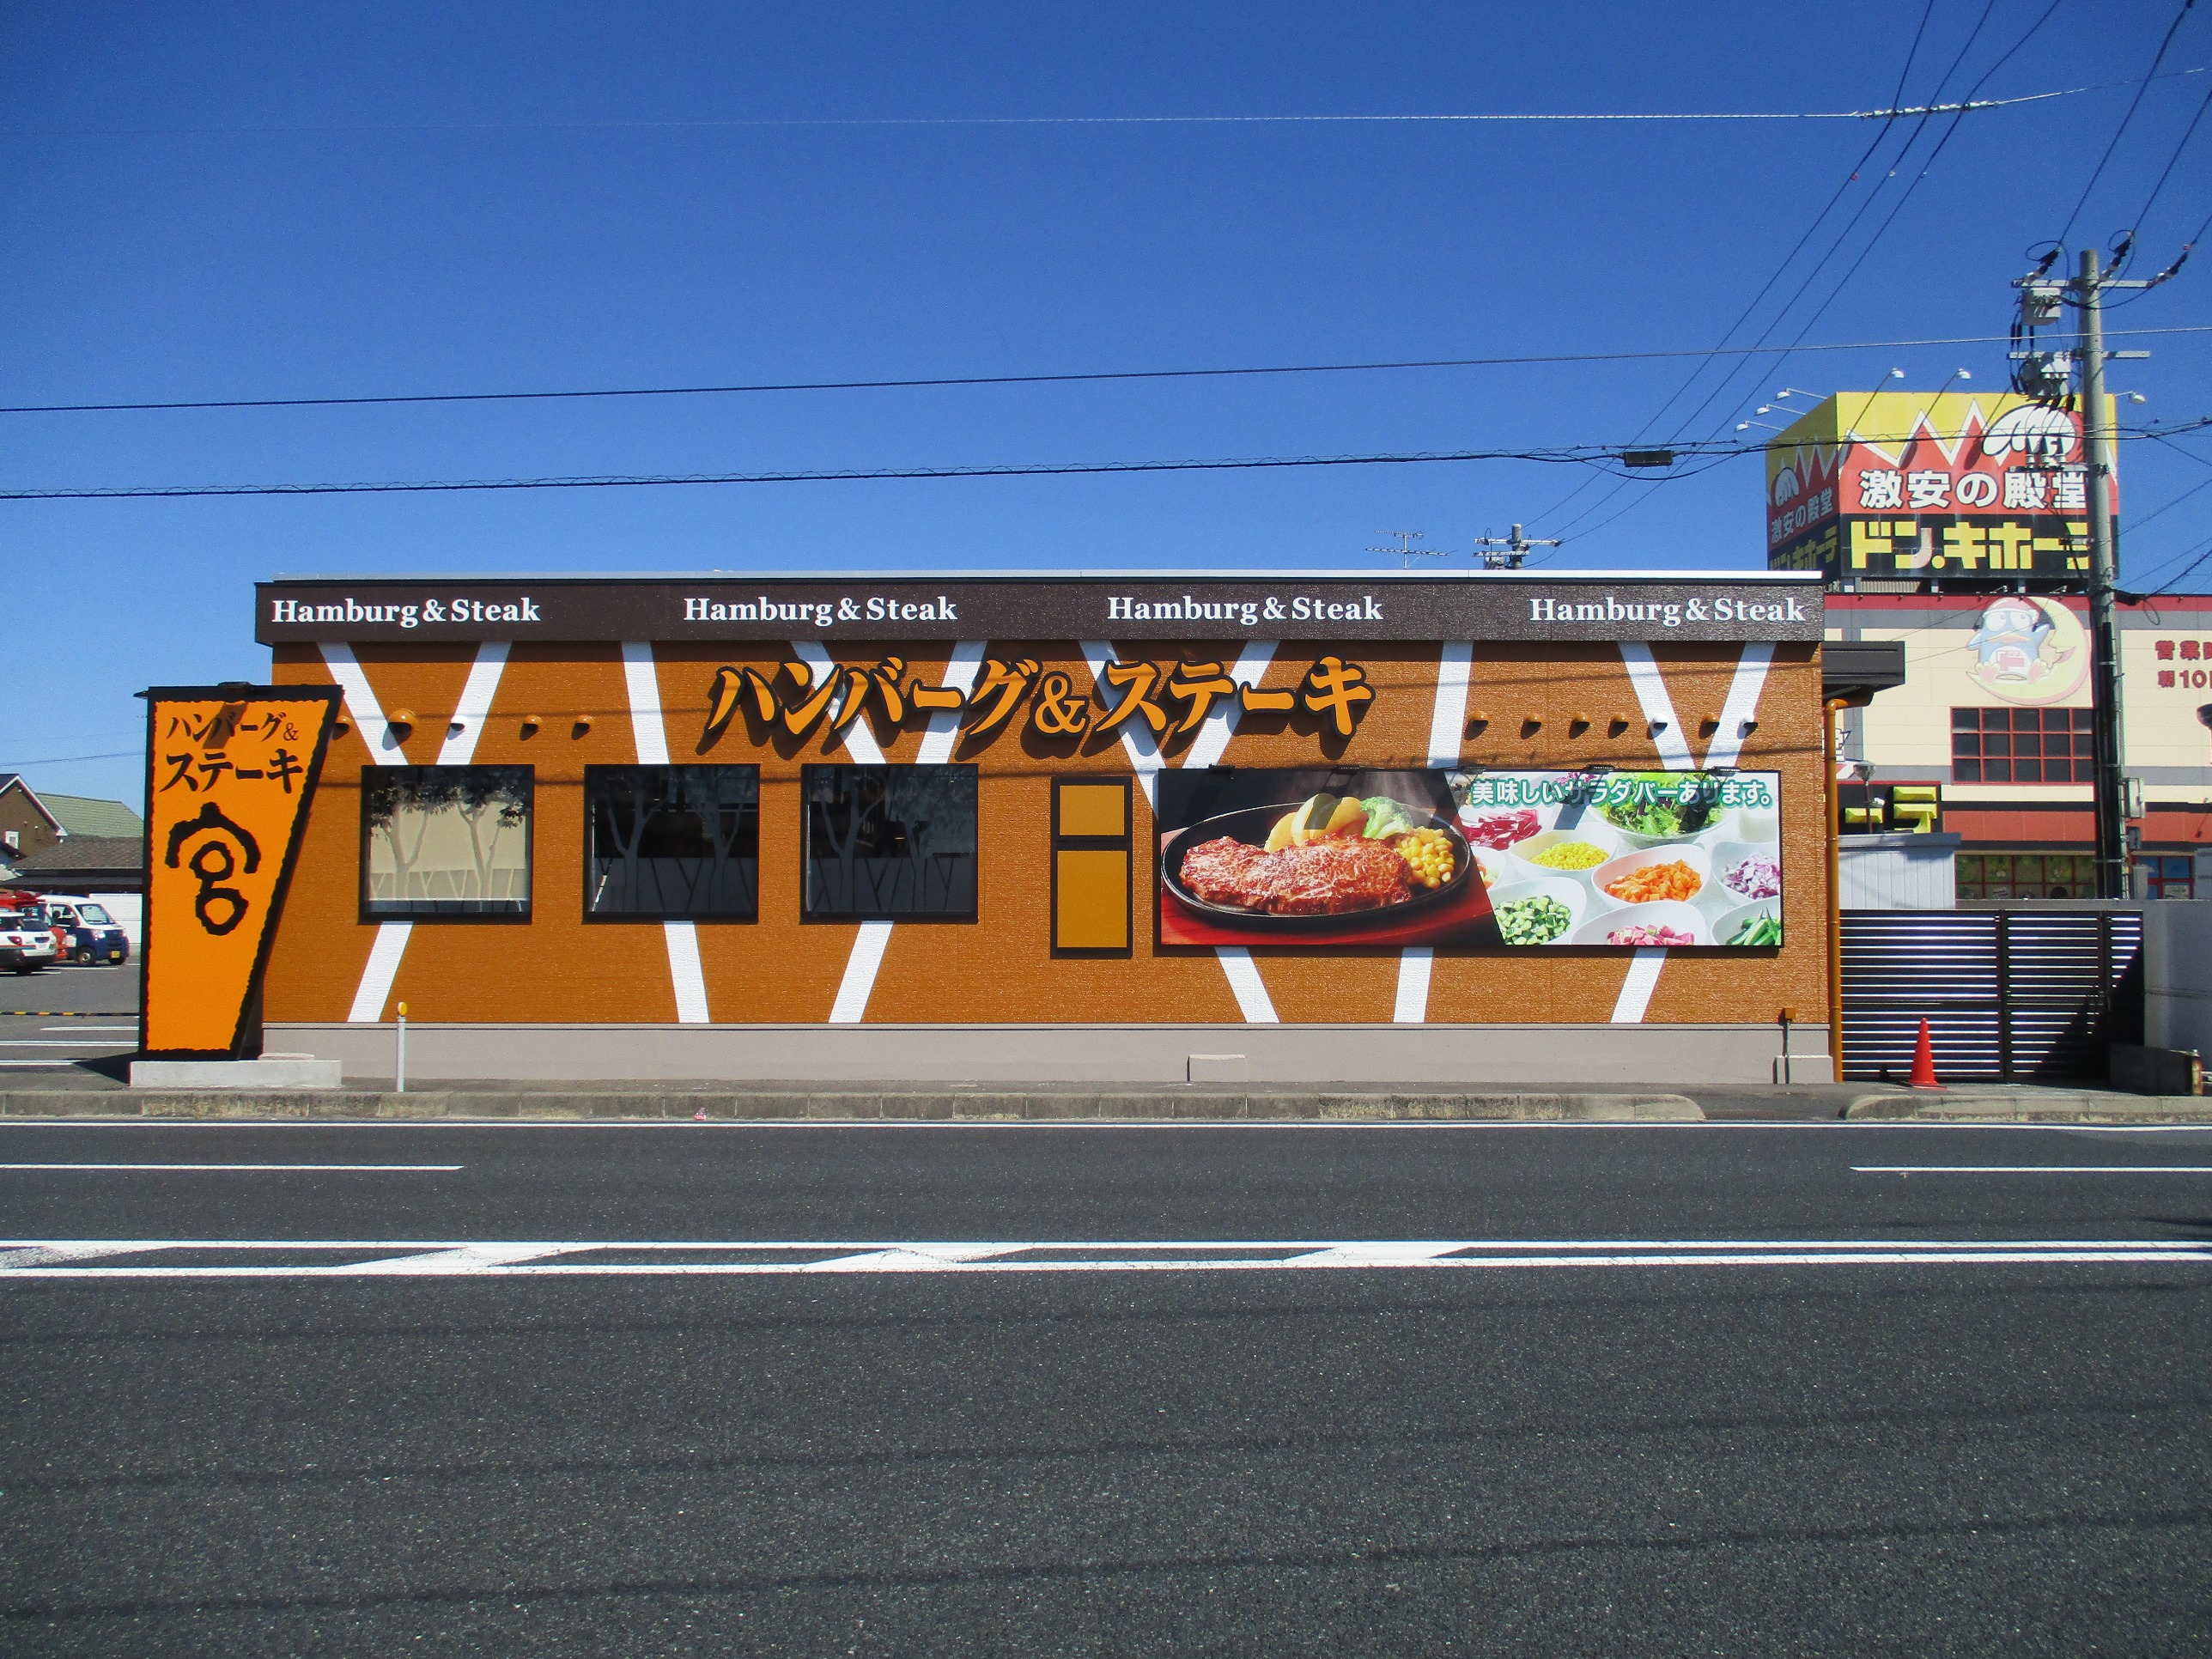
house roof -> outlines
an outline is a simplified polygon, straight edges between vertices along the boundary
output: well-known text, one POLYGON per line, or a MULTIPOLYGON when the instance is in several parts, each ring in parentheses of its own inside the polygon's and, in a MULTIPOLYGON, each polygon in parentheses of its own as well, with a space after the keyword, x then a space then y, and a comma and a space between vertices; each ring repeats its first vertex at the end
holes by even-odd
POLYGON ((12 789, 18 789, 37 811, 58 830, 65 830, 58 816, 46 802, 19 774, 0 772, 0 794, 4 794, 12 789))
POLYGON ((142 836, 74 836, 40 852, 15 861, 18 878, 35 884, 91 873, 128 873, 135 879, 143 876, 144 845, 142 836))
POLYGON ((138 813, 123 802, 105 799, 43 793, 38 797, 70 837, 112 838, 136 838, 143 835, 143 823, 138 813))

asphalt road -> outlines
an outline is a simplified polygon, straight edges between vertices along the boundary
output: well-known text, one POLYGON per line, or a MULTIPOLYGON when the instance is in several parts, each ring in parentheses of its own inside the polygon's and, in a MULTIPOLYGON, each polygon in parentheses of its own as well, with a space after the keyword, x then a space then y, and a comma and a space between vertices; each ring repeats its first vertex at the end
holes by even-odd
POLYGON ((135 961, 117 966, 54 965, 29 975, 0 974, 0 1087, 30 1082, 82 1060, 126 1055, 136 1048, 139 967, 135 961))
POLYGON ((2203 1653, 2212 1621, 2212 1133, 1826 1125, 1327 1127, 111 1126, 1 1125, 0 1649, 12 1654, 580 1653, 2203 1653))

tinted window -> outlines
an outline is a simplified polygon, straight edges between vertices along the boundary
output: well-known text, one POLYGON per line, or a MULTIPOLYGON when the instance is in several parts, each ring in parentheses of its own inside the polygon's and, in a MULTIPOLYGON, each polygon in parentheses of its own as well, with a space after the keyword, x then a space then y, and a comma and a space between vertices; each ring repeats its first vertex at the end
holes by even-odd
POLYGON ((802 775, 805 825, 803 915, 806 920, 886 919, 973 921, 976 912, 976 769, 971 765, 807 766, 802 775))
POLYGON ((587 918, 750 920, 757 914, 758 768, 748 765, 663 765, 586 768, 585 913, 587 918))

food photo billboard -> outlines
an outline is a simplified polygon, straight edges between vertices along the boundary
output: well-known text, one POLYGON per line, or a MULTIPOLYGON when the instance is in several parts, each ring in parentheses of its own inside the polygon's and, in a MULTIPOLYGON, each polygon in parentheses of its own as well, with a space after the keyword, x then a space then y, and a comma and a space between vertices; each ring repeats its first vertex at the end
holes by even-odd
POLYGON ((1780 788, 1776 773, 1485 771, 1449 775, 1459 830, 1480 870, 1503 943, 1517 947, 1679 948, 1779 946, 1783 943, 1780 788))
POLYGON ((1777 947, 1783 942, 1779 787, 1775 773, 1260 769, 1164 773, 1159 779, 1158 942, 1162 946, 1734 948, 1777 947))

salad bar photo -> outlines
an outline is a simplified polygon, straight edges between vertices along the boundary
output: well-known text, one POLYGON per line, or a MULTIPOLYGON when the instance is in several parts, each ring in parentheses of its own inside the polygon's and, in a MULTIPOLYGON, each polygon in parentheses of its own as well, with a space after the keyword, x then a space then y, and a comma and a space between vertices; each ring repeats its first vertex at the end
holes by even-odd
POLYGON ((1453 773, 1450 781, 1458 828, 1475 860, 1506 945, 1626 947, 1777 947, 1783 942, 1779 781, 1774 773, 1616 772, 1453 773))

